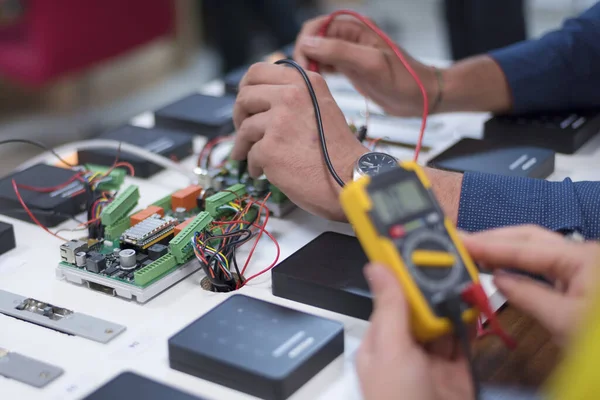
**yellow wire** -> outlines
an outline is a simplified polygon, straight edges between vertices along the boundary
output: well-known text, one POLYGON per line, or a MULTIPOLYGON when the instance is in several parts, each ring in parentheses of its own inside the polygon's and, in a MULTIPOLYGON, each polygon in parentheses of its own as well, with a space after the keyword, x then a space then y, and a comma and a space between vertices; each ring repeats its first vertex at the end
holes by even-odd
POLYGON ((243 210, 241 206, 235 203, 231 202, 230 201, 229 205, 239 211, 242 211, 243 210))
POLYGON ((88 182, 92 182, 93 181, 100 175, 102 175, 98 172, 94 173, 88 180, 88 182))
POLYGON ((220 255, 225 262, 225 264, 228 270, 229 270, 229 263, 227 259, 222 253, 223 252, 217 252, 217 250, 209 246, 206 246, 204 245, 206 244, 199 239, 197 241, 200 245, 205 246, 205 249, 206 249, 213 252, 214 253, 220 255))

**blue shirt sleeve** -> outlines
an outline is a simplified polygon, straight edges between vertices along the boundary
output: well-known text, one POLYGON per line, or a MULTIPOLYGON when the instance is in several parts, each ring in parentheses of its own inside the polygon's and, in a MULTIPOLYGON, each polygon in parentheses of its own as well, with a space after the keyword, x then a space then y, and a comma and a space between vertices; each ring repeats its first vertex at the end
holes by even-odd
POLYGON ((483 400, 542 400, 542 397, 534 392, 516 389, 509 388, 505 388, 489 387, 490 386, 482 386, 481 396, 483 400))
POLYGON ((513 97, 513 112, 517 113, 587 108, 600 106, 600 29, 600 1, 578 17, 566 21, 561 29, 551 32, 536 40, 530 40, 491 52, 490 56, 498 63, 504 72, 513 97))
POLYGON ((532 224, 539 225, 551 230, 564 233, 577 232, 581 234, 587 239, 600 239, 600 182, 572 182, 569 178, 559 183, 536 179, 476 173, 465 173, 463 179, 458 218, 458 229, 472 232, 512 225, 532 224))

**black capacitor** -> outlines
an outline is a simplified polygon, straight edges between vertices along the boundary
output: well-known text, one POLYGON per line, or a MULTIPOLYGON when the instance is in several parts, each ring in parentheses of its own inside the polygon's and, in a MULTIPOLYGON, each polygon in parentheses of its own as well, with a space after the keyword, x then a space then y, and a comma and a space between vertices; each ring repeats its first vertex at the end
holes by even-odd
POLYGON ((142 268, 147 266, 153 263, 154 261, 155 260, 147 259, 141 263, 141 266, 142 268))
POLYGON ((96 252, 88 252, 88 257, 86 261, 86 268, 89 272, 98 273, 106 268, 106 258, 103 254, 96 252))
POLYGON ((115 265, 113 265, 105 270, 104 273, 105 274, 111 276, 116 273, 116 272, 120 270, 119 265, 117 264, 115 265))
POLYGON ((148 255, 141 253, 137 253, 136 256, 136 261, 138 265, 140 265, 144 263, 149 258, 148 255))
POLYGON ((152 260, 156 260, 164 255, 168 253, 168 247, 165 245, 157 243, 148 248, 148 257, 152 260))
POLYGON ((120 271, 113 275, 111 276, 114 278, 125 279, 127 272, 126 271, 118 270, 120 271))

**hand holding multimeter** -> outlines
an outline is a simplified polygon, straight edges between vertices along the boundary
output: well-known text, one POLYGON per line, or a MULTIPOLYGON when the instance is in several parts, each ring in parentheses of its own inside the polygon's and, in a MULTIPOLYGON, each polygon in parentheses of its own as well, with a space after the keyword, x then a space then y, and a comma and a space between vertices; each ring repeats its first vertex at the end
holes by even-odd
POLYGON ((461 299, 466 289, 479 285, 478 270, 464 248, 452 223, 445 217, 432 192, 430 183, 421 168, 415 163, 401 163, 399 168, 372 177, 365 176, 345 187, 341 195, 342 206, 359 239, 369 259, 389 267, 398 279, 408 300, 411 310, 411 323, 414 336, 421 341, 429 341, 451 332, 453 328, 447 308, 447 302, 453 299, 460 303, 459 316, 465 324, 475 322, 479 312, 461 299))

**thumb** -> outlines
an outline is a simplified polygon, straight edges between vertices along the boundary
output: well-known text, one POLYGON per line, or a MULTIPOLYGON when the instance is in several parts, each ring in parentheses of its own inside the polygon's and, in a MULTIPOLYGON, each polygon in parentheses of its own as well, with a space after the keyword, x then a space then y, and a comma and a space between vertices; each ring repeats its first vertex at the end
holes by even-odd
POLYGON ((374 309, 371 319, 371 325, 373 337, 373 347, 388 346, 390 342, 403 345, 410 345, 414 344, 410 328, 408 305, 399 284, 396 276, 386 267, 379 265, 369 265, 365 271, 374 299, 374 309))
POLYGON ((341 39, 330 38, 314 36, 309 36, 302 39, 300 42, 301 51, 309 58, 319 63, 339 69, 351 70, 363 73, 380 73, 380 70, 386 66, 383 54, 377 48, 357 44, 341 39))

